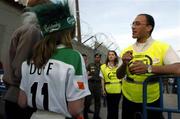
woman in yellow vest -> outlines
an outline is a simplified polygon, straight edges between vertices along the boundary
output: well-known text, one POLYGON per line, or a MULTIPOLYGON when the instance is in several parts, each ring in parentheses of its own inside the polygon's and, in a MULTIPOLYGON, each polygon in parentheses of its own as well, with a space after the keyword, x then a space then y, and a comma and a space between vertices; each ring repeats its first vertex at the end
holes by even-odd
POLYGON ((109 51, 107 56, 106 63, 102 65, 101 66, 101 72, 100 74, 102 78, 102 84, 103 94, 106 95, 107 103, 107 119, 118 119, 119 105, 120 100, 121 96, 121 80, 118 79, 116 75, 116 71, 118 67, 118 57, 115 51, 114 50, 110 50, 112 51, 109 51))

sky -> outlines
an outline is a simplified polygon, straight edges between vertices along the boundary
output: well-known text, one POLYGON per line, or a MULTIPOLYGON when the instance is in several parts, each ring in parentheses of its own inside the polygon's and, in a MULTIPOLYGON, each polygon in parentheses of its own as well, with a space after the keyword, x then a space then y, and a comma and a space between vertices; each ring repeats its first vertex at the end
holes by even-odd
MULTIPOLYGON (((180 0, 79 0, 80 19, 81 25, 81 31, 83 35, 91 36, 95 34, 105 34, 112 42, 118 46, 118 50, 119 52, 128 46, 136 41, 135 39, 132 39, 131 31, 131 27, 130 25, 138 14, 142 13, 146 13, 151 15, 154 17, 155 21, 155 27, 152 36, 155 39, 161 40, 166 42, 170 44, 177 53, 180 54, 180 0)), ((111 49, 114 47, 110 47, 111 49)))

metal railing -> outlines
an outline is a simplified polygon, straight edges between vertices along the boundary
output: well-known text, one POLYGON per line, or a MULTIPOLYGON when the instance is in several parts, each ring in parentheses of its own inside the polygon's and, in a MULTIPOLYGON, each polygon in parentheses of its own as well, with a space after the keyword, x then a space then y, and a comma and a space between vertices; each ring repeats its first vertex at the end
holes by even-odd
POLYGON ((154 75, 156 76, 152 76, 146 79, 143 83, 143 113, 142 115, 143 119, 147 119, 147 110, 151 110, 163 112, 167 112, 168 114, 168 119, 171 119, 172 117, 172 113, 180 113, 180 76, 168 75, 154 75), (163 89, 163 81, 168 78, 175 78, 173 79, 177 81, 177 106, 176 108, 172 107, 165 107, 164 104, 163 89), (159 107, 155 107, 149 106, 147 104, 147 87, 148 83, 152 83, 155 82, 159 82, 160 90, 160 105, 159 107))

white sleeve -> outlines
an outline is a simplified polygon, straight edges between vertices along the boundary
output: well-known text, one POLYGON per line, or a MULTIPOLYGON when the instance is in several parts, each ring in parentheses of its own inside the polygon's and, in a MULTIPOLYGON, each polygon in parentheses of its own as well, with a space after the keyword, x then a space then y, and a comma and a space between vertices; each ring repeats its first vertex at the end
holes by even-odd
POLYGON ((21 78, 20 89, 24 91, 25 92, 27 92, 27 82, 28 84, 27 79, 27 71, 26 73, 27 67, 27 62, 23 62, 21 67, 21 71, 22 77, 21 78))
POLYGON ((118 67, 120 67, 123 63, 122 58, 119 58, 118 67))
POLYGON ((164 58, 164 64, 171 64, 179 62, 180 64, 180 58, 177 54, 172 48, 170 45, 169 49, 168 49, 166 54, 164 58))
POLYGON ((81 55, 81 61, 79 63, 81 64, 82 70, 82 75, 77 75, 75 74, 75 70, 76 69, 72 68, 69 70, 67 76, 68 74, 68 78, 66 90, 66 95, 67 101, 72 101, 77 100, 84 97, 88 95, 90 95, 90 93, 88 85, 87 73, 85 65, 83 61, 84 61, 81 55))
POLYGON ((100 73, 99 76, 103 78, 104 78, 101 70, 100 69, 100 73))

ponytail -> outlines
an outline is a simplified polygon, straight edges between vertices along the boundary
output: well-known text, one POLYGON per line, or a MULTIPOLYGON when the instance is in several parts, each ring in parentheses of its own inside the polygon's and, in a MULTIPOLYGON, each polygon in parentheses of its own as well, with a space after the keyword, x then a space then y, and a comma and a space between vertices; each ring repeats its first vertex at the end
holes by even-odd
POLYGON ((72 31, 73 30, 69 29, 67 30, 56 32, 50 34, 45 36, 43 40, 40 41, 35 45, 33 54, 31 59, 31 63, 32 63, 38 68, 42 68, 48 61, 52 56, 54 53, 57 47, 57 45, 62 44, 69 48, 72 48, 71 40, 72 38, 72 31))

